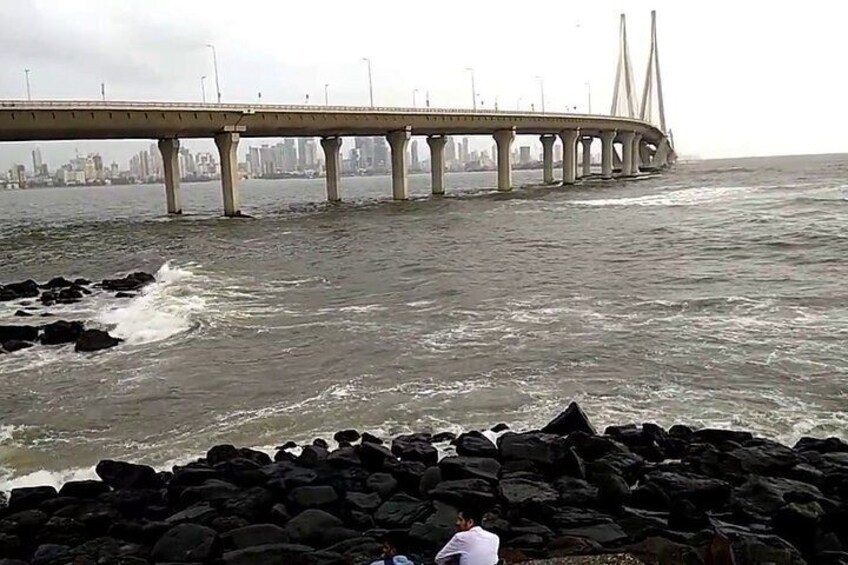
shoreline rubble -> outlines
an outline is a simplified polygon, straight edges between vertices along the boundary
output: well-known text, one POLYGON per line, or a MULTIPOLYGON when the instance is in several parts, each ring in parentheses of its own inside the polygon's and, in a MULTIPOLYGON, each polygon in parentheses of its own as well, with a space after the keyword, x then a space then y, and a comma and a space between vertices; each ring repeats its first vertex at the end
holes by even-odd
POLYGON ((848 563, 848 443, 838 438, 803 438, 792 448, 739 430, 695 429, 678 424, 666 430, 655 424, 610 426, 599 435, 579 405, 573 403, 541 431, 513 432, 500 423, 495 434, 472 430, 460 435, 419 433, 398 436, 387 442, 355 430, 343 430, 334 435, 339 447, 331 451, 322 438, 293 452, 289 441, 274 454, 228 445, 213 446, 204 457, 165 472, 131 463, 103 459, 95 468, 100 480, 71 481, 61 486, 19 488, 0 498, 0 565, 59 565, 181 563, 220 565, 275 564, 335 565, 369 563, 379 557, 381 536, 390 531, 406 541, 405 553, 426 564, 453 533, 457 508, 471 504, 486 511, 483 526, 501 537, 501 558, 508 563, 573 556, 630 554, 645 563, 726 563, 825 564, 848 563), (452 441, 454 453, 441 458, 434 440, 452 441))

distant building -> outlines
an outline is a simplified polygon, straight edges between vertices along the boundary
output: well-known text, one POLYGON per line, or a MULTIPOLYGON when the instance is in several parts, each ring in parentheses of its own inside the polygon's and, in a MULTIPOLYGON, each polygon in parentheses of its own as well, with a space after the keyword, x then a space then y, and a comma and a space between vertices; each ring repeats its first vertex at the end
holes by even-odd
POLYGON ((445 147, 445 159, 446 165, 451 165, 456 159, 456 147, 454 139, 452 136, 447 136, 447 139, 445 147))
POLYGON ((468 137, 464 137, 461 144, 459 161, 463 165, 470 161, 469 142, 468 137))
POLYGON ((555 144, 553 150, 553 157, 554 161, 562 161, 562 146, 558 144, 555 144))
POLYGON ((411 156, 410 157, 410 165, 412 169, 417 170, 420 168, 420 164, 418 150, 418 140, 412 140, 410 147, 411 156))
POLYGON ((41 153, 40 148, 36 147, 32 152, 33 173, 36 177, 41 174, 43 162, 41 153))

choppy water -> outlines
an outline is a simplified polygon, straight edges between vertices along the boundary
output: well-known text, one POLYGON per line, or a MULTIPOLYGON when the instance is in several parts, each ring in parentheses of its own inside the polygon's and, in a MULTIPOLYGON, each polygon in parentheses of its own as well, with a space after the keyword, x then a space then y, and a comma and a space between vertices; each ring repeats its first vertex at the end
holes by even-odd
MULTIPOLYGON (((159 465, 200 455, 215 442, 270 447, 290 439, 304 440, 347 427, 387 434, 412 429, 457 429, 506 422, 518 428, 543 424, 571 399, 579 399, 598 425, 648 420, 744 427, 789 442, 802 435, 848 435, 848 155, 683 163, 669 174, 638 181, 588 184, 571 188, 525 188, 508 195, 494 193, 492 173, 448 175, 449 197, 427 199, 428 177, 412 176, 413 202, 391 203, 389 178, 343 178, 344 205, 325 206, 323 181, 247 181, 242 188, 243 209, 256 220, 220 219, 221 197, 216 183, 184 185, 185 218, 165 219, 162 187, 114 187, 0 192, 0 281, 78 275, 96 279, 139 268, 157 272, 158 283, 131 301, 96 299, 65 309, 63 316, 89 320, 128 340, 121 348, 88 357, 45 347, 0 358, 0 482, 36 483, 87 473, 105 455, 159 465)), ((539 183, 541 171, 515 173, 518 184, 539 183)), ((0 320, 10 320, 16 304, 0 306, 0 320)))

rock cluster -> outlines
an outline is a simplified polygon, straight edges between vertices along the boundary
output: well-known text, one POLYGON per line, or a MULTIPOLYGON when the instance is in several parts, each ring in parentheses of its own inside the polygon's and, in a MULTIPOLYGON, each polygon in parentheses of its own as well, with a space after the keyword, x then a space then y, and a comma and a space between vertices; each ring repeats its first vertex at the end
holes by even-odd
MULTIPOLYGON (((85 297, 96 293, 115 292, 114 298, 131 298, 145 286, 155 281, 152 275, 142 272, 136 272, 120 278, 106 279, 93 285, 90 280, 79 278, 72 280, 61 277, 56 277, 43 284, 30 280, 0 286, 0 302, 18 300, 21 307, 14 315, 22 318, 53 316, 49 311, 40 309, 60 304, 71 304, 79 302, 85 297), (37 299, 38 305, 29 299, 37 299)), ((74 343, 76 352, 89 352, 113 347, 122 341, 103 331, 95 329, 85 329, 82 322, 61 320, 45 325, 28 324, 14 325, 0 325, 0 354, 11 353, 29 348, 39 343, 43 345, 59 345, 74 343)))
POLYGON ((367 564, 380 553, 380 537, 389 531, 407 541, 406 552, 426 564, 453 533, 457 508, 472 505, 485 510, 484 527, 500 535, 502 557, 509 563, 535 558, 627 552, 647 563, 775 563, 848 563, 848 444, 838 439, 802 439, 792 449, 746 432, 673 426, 669 431, 654 424, 615 426, 598 435, 580 408, 574 403, 542 431, 502 432, 494 444, 489 433, 440 434, 440 440, 452 440, 454 454, 440 458, 433 436, 423 433, 400 436, 384 445, 377 438, 348 429, 335 435, 340 447, 330 452, 322 440, 301 447, 298 456, 283 448, 272 458, 263 452, 226 445, 212 447, 204 458, 162 473, 146 466, 106 460, 95 467, 100 480, 68 482, 58 490, 46 487, 14 489, 0 513, 0 565, 50 565, 181 563, 232 565, 263 564, 367 564))

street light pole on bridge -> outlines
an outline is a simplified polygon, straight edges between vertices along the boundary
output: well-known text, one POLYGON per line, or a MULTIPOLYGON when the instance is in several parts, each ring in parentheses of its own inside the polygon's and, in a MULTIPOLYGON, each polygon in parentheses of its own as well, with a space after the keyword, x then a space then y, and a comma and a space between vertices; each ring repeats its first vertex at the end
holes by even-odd
POLYGON ((200 79, 202 98, 202 102, 206 104, 206 98, 205 79, 207 78, 204 74, 200 79))
POLYGON ((545 114, 545 101, 544 84, 544 80, 542 76, 536 76, 536 77, 539 82, 540 86, 541 102, 541 112, 545 114))
POLYGON ((32 100, 31 93, 30 79, 29 77, 30 73, 30 69, 26 67, 25 71, 26 85, 27 96, 27 100, 30 101, 32 100))

